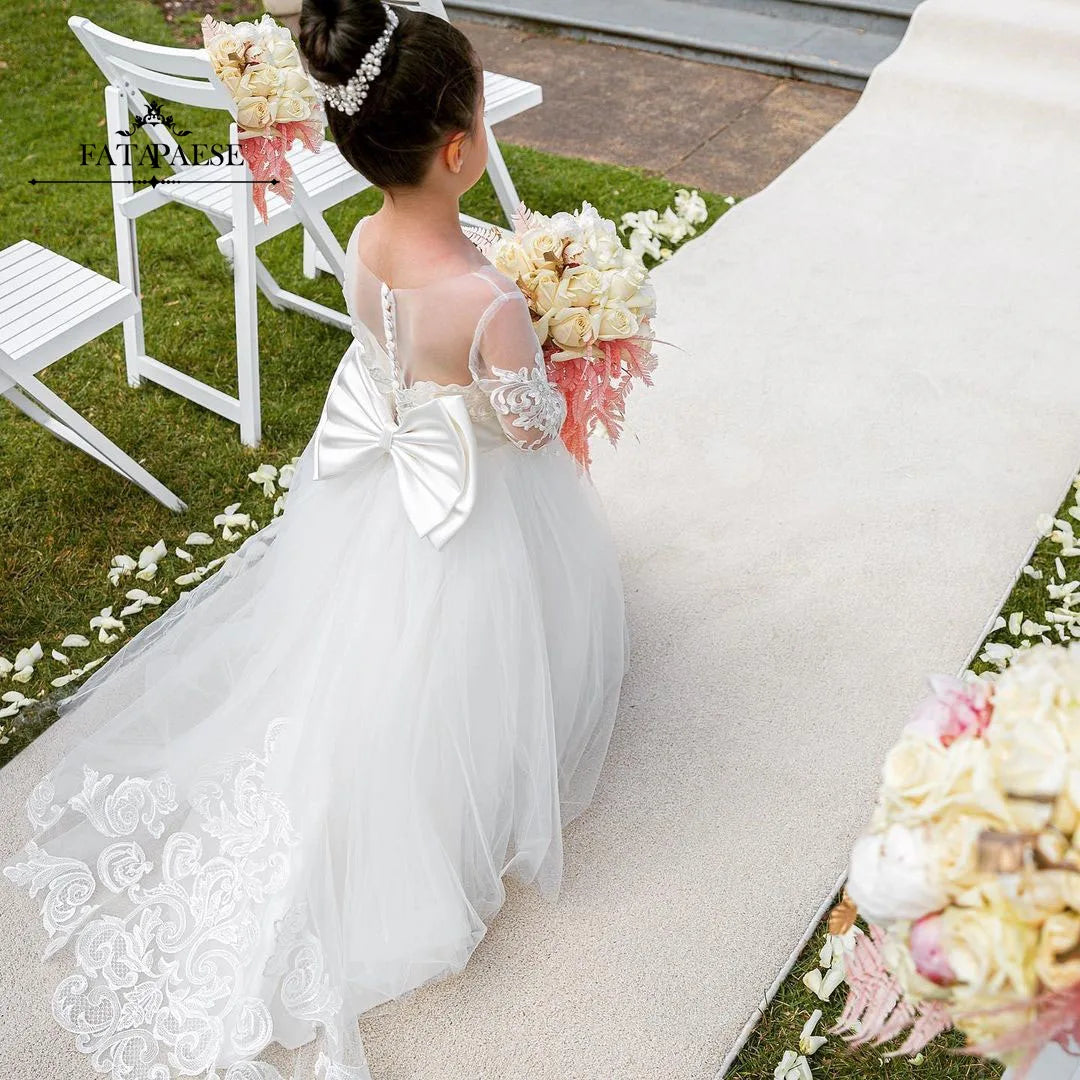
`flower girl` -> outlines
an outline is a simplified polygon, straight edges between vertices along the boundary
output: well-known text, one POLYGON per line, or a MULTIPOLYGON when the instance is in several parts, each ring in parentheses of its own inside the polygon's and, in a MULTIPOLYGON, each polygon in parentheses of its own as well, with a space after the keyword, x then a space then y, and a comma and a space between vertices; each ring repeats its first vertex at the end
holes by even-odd
POLYGON ((183 596, 60 705, 67 753, 37 787, 27 806, 34 834, 3 872, 40 902, 54 1017, 97 1072, 118 1080, 216 1077, 220 1080, 361 1080, 370 1076, 357 1030, 360 1013, 464 966, 504 898, 507 873, 556 898, 562 874, 561 829, 589 805, 608 745, 625 664, 625 624, 616 556, 595 492, 559 439, 564 401, 549 384, 525 299, 461 234, 457 200, 485 171, 483 72, 465 37, 437 17, 368 0, 306 0, 300 38, 338 146, 348 161, 384 192, 383 207, 356 227, 348 244, 344 290, 354 329, 280 518, 248 538, 215 576, 183 596))

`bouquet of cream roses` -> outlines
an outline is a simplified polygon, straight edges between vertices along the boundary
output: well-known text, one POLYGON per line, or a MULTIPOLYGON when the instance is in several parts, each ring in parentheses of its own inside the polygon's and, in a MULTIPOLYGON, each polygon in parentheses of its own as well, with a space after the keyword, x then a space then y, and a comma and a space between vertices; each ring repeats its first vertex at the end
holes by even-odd
POLYGON ((954 1026, 967 1036, 971 1049, 1024 1071, 1046 1043, 1080 1036, 1080 647, 1042 644, 1020 653, 1003 673, 967 683, 949 679, 932 680, 933 697, 920 709, 886 759, 878 803, 868 830, 854 846, 847 889, 848 899, 871 926, 871 934, 859 938, 847 975, 852 990, 839 1026, 857 1032, 857 1041, 883 1042, 911 1028, 898 1053, 913 1053, 941 1030, 954 1026))
POLYGON ((253 202, 265 223, 267 219, 265 184, 274 182, 276 191, 288 202, 292 201, 292 169, 285 155, 297 138, 314 153, 322 146, 325 121, 320 105, 290 32, 265 14, 258 23, 243 22, 232 25, 218 22, 208 15, 202 21, 204 44, 215 74, 236 101, 236 120, 239 131, 240 151, 256 182, 252 186, 253 202))
POLYGON ((513 222, 514 231, 509 237, 493 231, 480 243, 497 268, 515 281, 530 304, 534 328, 543 349, 549 381, 563 393, 568 407, 561 437, 572 454, 587 470, 590 462, 589 437, 601 427, 612 443, 617 442, 625 416, 626 395, 635 379, 649 385, 657 361, 652 351, 654 335, 649 322, 655 314, 655 296, 643 263, 622 244, 615 223, 604 218, 586 202, 578 211, 547 216, 520 207, 513 222))

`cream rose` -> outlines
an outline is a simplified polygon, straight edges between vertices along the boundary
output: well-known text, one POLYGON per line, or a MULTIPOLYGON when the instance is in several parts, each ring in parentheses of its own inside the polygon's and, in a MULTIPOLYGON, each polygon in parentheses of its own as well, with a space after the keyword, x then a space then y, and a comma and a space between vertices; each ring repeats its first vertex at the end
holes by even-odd
POLYGON ((520 236, 519 242, 526 255, 536 266, 556 269, 560 268, 564 242, 551 228, 538 227, 530 229, 520 236))
POLYGON ((207 53, 215 72, 220 75, 223 71, 231 68, 236 69, 239 73, 242 69, 245 44, 236 34, 231 31, 227 31, 214 36, 207 46, 207 53))
POLYGON ((525 253, 516 240, 506 240, 501 243, 496 250, 493 261, 496 268, 516 282, 527 278, 536 268, 533 262, 525 253))
POLYGON ((1014 796, 1043 797, 1057 796, 1065 788, 1068 775, 1068 747, 1059 727, 1051 718, 1042 716, 1030 716, 1025 720, 1014 724, 1000 723, 997 716, 988 733, 988 740, 999 783, 1006 793, 1014 796))
POLYGON ((306 120, 310 115, 310 107, 298 93, 291 91, 285 91, 271 99, 275 122, 296 122, 306 120))
POLYGON ((552 313, 549 323, 550 337, 563 348, 569 350, 582 349, 594 340, 592 320, 588 309, 581 307, 567 307, 552 313))
POLYGON ((267 51, 269 62, 280 69, 300 69, 301 65, 297 49, 290 36, 289 40, 277 39, 269 44, 267 51))
POLYGON ((596 302, 603 287, 603 278, 599 271, 590 266, 583 265, 571 268, 563 272, 556 295, 555 304, 561 307, 579 307, 588 308, 596 302))
POLYGON ((279 75, 277 69, 268 64, 260 63, 248 66, 245 70, 239 84, 239 93, 247 97, 269 97, 277 92, 279 85, 279 75))
POLYGON ((234 98, 239 96, 239 89, 242 74, 240 70, 234 67, 230 67, 223 70, 219 73, 219 77, 223 84, 234 98))
POLYGON ((621 340, 632 337, 637 334, 639 327, 637 318, 624 303, 617 301, 610 301, 594 312, 594 323, 597 339, 602 340, 621 340))
POLYGON ((249 130, 257 130, 269 127, 273 121, 273 115, 267 99, 262 97, 243 97, 237 103, 237 122, 240 127, 249 130))
POLYGON ((942 781, 947 770, 946 752, 941 746, 919 735, 905 733, 887 754, 881 777, 886 788, 907 801, 917 803, 940 792, 942 781))
POLYGON ((540 315, 546 315, 555 305, 557 292, 560 281, 559 273, 551 269, 544 268, 533 273, 524 284, 527 293, 533 310, 540 315))
POLYGON ((999 903, 993 910, 982 907, 949 907, 943 912, 942 943, 949 963, 959 980, 975 993, 1029 998, 1037 988, 1034 965, 1039 939, 1038 930, 1010 916, 999 903))

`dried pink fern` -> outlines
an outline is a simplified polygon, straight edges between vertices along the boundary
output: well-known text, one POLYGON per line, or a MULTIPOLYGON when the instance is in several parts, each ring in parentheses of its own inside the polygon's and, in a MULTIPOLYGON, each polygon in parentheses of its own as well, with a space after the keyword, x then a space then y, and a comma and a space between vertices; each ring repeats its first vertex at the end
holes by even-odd
POLYGON ((913 1002, 907 999, 898 981, 887 967, 881 950, 886 934, 877 926, 870 926, 868 934, 858 936, 853 952, 846 959, 845 976, 849 986, 849 994, 841 1015, 831 1033, 842 1034, 852 1046, 879 1045, 892 1041, 909 1028, 908 1033, 900 1047, 885 1056, 892 1057, 916 1053, 938 1035, 953 1026, 952 1017, 941 1002, 913 1002))

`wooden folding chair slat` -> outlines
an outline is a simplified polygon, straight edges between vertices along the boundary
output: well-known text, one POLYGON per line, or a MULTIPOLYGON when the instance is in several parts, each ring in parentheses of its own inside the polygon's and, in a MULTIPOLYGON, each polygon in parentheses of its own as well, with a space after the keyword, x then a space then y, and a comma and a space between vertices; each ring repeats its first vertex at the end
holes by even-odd
POLYGON ((0 252, 0 272, 6 275, 5 280, 11 280, 10 276, 21 271, 16 269, 19 263, 26 264, 19 269, 25 269, 37 261, 43 261, 42 250, 38 246, 26 241, 21 241, 14 244, 0 252))
POLYGON ((137 308, 136 298, 121 285, 32 242, 23 241, 0 252, 0 296, 9 296, 9 286, 17 282, 20 298, 17 305, 0 313, 0 394, 23 413, 60 438, 88 454, 140 486, 159 501, 173 510, 184 510, 186 504, 36 377, 36 372, 129 317, 137 308), (35 281, 41 287, 28 289, 35 281))
POLYGON ((9 328, 28 312, 39 310, 41 293, 45 293, 50 297, 61 297, 70 287, 76 287, 83 276, 80 272, 83 268, 71 265, 50 266, 44 273, 39 273, 40 267, 30 267, 16 279, 0 303, 0 316, 9 328))
POLYGON ((10 327, 10 337, 5 333, 5 350, 16 357, 26 353, 52 336, 55 327, 59 329, 77 324, 103 308, 122 294, 122 287, 106 279, 101 279, 95 283, 87 282, 78 290, 65 296, 62 309, 56 313, 55 322, 50 326, 42 321, 40 312, 31 316, 25 316, 10 327))

